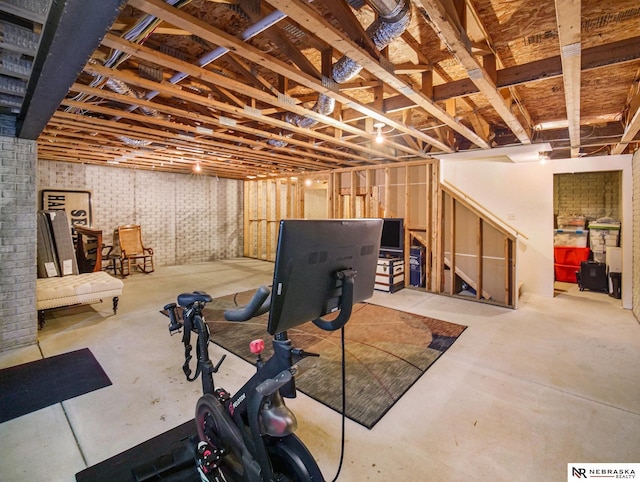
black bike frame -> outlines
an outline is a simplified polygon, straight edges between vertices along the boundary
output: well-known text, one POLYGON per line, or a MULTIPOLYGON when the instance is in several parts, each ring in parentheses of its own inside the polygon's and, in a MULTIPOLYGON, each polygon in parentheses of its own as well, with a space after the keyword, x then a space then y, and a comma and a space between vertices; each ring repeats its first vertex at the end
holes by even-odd
MULTIPOLYGON (((238 427, 249 427, 249 430, 241 430, 243 440, 261 467, 263 476, 269 481, 273 475, 270 458, 265 444, 256 441, 265 441, 260 429, 260 411, 263 404, 269 396, 261 396, 256 389, 262 382, 273 378, 293 366, 292 343, 288 338, 287 333, 283 332, 274 336, 273 345, 274 354, 265 362, 258 362, 256 372, 243 386, 236 394, 224 403, 225 409, 227 409, 238 427)), ((208 344, 211 335, 202 316, 200 307, 197 303, 184 312, 184 331, 185 353, 188 358, 190 350, 189 333, 192 326, 197 333, 198 359, 197 377, 199 372, 202 379, 203 393, 215 394, 213 375, 223 361, 221 359, 215 367, 209 357, 208 344)), ((293 378, 279 389, 281 396, 293 399, 296 395, 295 378, 293 378)))

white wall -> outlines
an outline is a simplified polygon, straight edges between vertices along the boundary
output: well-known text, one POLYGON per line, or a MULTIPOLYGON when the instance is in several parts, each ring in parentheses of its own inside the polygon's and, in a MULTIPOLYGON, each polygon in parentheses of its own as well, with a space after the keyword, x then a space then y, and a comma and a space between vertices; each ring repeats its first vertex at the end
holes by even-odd
POLYGON ((517 260, 517 281, 523 283, 522 290, 548 297, 553 297, 554 272, 553 245, 554 224, 553 209, 553 174, 549 164, 543 165, 537 162, 515 163, 510 161, 472 160, 443 160, 441 164, 442 179, 470 197, 495 216, 522 234, 518 239, 517 260))
POLYGON ((554 273, 553 261, 553 175, 559 173, 606 171, 622 170, 622 198, 623 208, 621 242, 623 251, 622 306, 631 309, 631 301, 632 209, 632 188, 631 155, 612 156, 554 160, 543 165, 538 162, 513 162, 503 157, 485 160, 465 160, 441 159, 441 179, 464 193, 503 221, 525 235, 518 240, 518 281, 524 282, 522 290, 553 298, 554 273))

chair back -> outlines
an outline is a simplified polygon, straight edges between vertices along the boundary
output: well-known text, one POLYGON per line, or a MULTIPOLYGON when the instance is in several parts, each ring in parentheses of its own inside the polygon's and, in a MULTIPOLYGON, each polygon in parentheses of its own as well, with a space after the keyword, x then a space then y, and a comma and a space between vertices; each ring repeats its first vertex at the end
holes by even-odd
POLYGON ((128 256, 142 255, 144 252, 144 247, 142 242, 141 229, 141 225, 124 225, 118 227, 116 230, 118 243, 120 250, 128 256))

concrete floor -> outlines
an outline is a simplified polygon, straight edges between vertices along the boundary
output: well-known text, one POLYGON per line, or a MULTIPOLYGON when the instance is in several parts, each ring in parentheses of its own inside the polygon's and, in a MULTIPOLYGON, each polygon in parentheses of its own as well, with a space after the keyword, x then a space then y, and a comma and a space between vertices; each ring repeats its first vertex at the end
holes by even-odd
MULTIPOLYGON (((459 339, 371 430, 347 420, 345 461, 339 481, 565 481, 569 462, 640 462, 640 326, 630 311, 621 309, 620 302, 602 293, 580 292, 576 285, 558 284, 554 299, 523 294, 518 311, 405 289, 391 295, 376 291, 371 302, 469 326, 459 339)), ((160 309, 180 293, 198 289, 219 296, 271 283, 273 264, 249 259, 160 268, 150 275, 136 273, 126 279, 118 314, 113 316, 109 302, 52 311, 36 345, 0 354, 0 368, 87 347, 94 353, 114 385, 0 424, 0 481, 74 481, 76 473, 192 418, 201 385, 186 382, 182 373, 183 353, 179 337, 170 337, 160 309)), ((333 480, 339 459, 340 415, 302 394, 287 403, 297 414, 300 435, 315 456, 327 480, 333 480)), ((252 366, 229 354, 215 382, 233 392, 253 373, 252 366)), ((225 351, 213 344, 211 358, 218 359, 225 351)))

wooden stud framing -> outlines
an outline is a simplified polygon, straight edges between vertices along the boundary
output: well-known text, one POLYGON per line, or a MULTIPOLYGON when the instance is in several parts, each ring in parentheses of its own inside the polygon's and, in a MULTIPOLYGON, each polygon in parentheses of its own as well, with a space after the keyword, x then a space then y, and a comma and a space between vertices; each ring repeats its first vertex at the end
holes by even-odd
POLYGON ((484 243, 483 236, 483 221, 481 217, 477 217, 477 271, 478 275, 477 280, 476 299, 479 300, 482 298, 484 273, 483 272, 483 259, 484 255, 483 250, 484 243))
MULTIPOLYGON (((439 163, 431 161, 412 161, 391 166, 365 166, 333 170, 314 174, 314 178, 320 176, 327 181, 326 209, 328 218, 355 217, 388 217, 402 215, 405 220, 405 264, 409 266, 411 244, 414 239, 425 245, 425 291, 454 295, 459 286, 456 278, 461 278, 476 291, 475 300, 512 306, 516 297, 513 279, 515 275, 514 238, 493 220, 489 219, 465 197, 461 197, 439 182, 439 163), (486 283, 484 246, 487 224, 504 234, 504 279, 486 283), (463 215, 462 206, 475 218, 470 228, 475 230, 476 243, 468 248, 470 256, 476 256, 475 269, 465 270, 464 258, 455 255, 458 244, 456 237, 461 235, 456 225, 456 218, 463 215), (425 192, 411 188, 413 169, 425 169, 425 192), (496 283, 504 285, 504 293, 488 293, 485 288, 496 283), (445 284, 445 250, 448 254, 446 262, 451 275, 445 284), (403 182, 405 188, 401 206, 396 205, 400 197, 403 182), (425 204, 418 209, 414 206, 416 202, 425 204), (445 215, 449 217, 446 224, 447 231, 445 236, 445 215), (403 173, 392 169, 406 169, 403 173), (360 175, 363 179, 358 187, 360 175)), ((306 184, 300 179, 290 177, 247 181, 245 191, 245 255, 270 260, 274 260, 278 222, 281 217, 304 218, 306 184)), ((410 287, 410 276, 405 276, 405 285, 410 287)))
POLYGON ((449 282, 448 291, 449 294, 454 294, 455 288, 456 257, 455 253, 456 247, 456 231, 455 227, 456 217, 456 201, 452 196, 448 196, 448 201, 450 209, 449 240, 450 246, 450 254, 449 258, 450 274, 451 274, 449 282))

